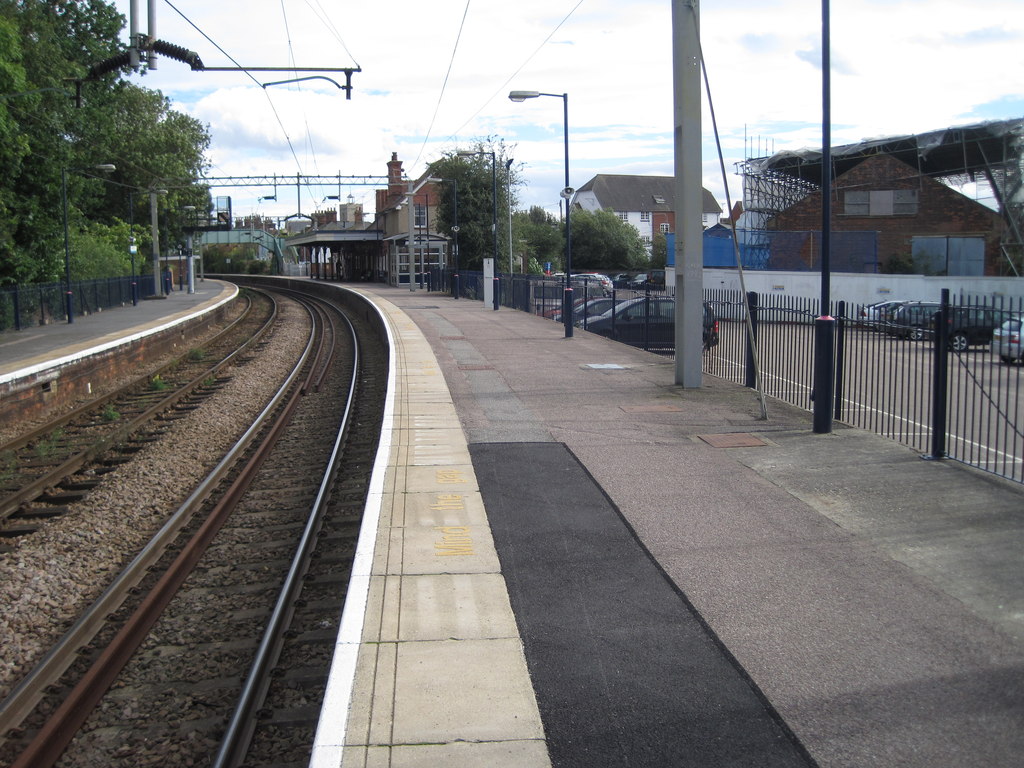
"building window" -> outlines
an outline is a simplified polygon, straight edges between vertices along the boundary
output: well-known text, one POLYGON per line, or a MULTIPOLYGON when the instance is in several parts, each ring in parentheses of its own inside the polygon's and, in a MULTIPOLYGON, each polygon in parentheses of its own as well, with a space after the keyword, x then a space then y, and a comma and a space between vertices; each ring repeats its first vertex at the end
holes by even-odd
POLYGON ((414 207, 414 227, 423 228, 427 226, 427 208, 425 205, 417 203, 414 207))
POLYGON ((652 245, 652 238, 644 234, 641 238, 643 245, 649 247, 652 245))
POLYGON ((918 190, 914 189, 907 190, 856 190, 846 191, 844 195, 844 214, 851 216, 893 216, 916 215, 918 211, 918 190))
POLYGON ((660 226, 660 231, 661 233, 666 234, 670 232, 670 227, 669 223, 665 222, 667 223, 661 223, 660 226))
POLYGON ((624 222, 628 222, 628 212, 616 211, 616 215, 624 222))
POLYGON ((648 211, 644 211, 640 213, 640 222, 649 222, 651 219, 651 213, 648 211))

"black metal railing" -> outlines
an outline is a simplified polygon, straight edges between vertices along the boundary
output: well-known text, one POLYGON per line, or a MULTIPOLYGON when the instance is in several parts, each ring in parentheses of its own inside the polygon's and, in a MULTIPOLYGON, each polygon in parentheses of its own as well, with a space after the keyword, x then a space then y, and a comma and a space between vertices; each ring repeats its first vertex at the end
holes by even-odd
MULTIPOLYGON (((881 434, 916 449, 929 459, 951 458, 1018 482, 1024 482, 1024 435, 1021 424, 1024 376, 1019 333, 1001 355, 991 349, 995 321, 1012 323, 1024 314, 1022 300, 985 301, 963 297, 954 303, 945 291, 936 303, 910 322, 897 315, 871 315, 871 308, 837 301, 829 310, 836 319, 835 399, 834 416, 838 421, 881 434)), ((764 393, 807 409, 813 406, 813 320, 819 313, 816 301, 792 297, 708 291, 706 297, 719 314, 720 344, 705 355, 705 372, 753 387, 752 358, 756 347, 761 366, 764 393), (744 305, 748 305, 756 343, 751 345, 743 317, 744 305)))
MULTIPOLYGON (((994 323, 1024 317, 1024 299, 984 300, 961 296, 954 303, 946 290, 932 304, 907 302, 901 311, 835 301, 828 311, 836 319, 834 416, 837 421, 874 432, 910 446, 928 458, 951 458, 1018 482, 1024 482, 1024 403, 1024 330, 1007 340, 1002 355, 991 349, 994 323)), ((704 353, 704 372, 749 387, 756 386, 755 355, 760 364, 761 387, 766 395, 809 410, 813 408, 814 322, 821 313, 818 299, 709 289, 703 293, 717 320, 718 344, 704 353)), ((667 294, 648 291, 613 290, 605 295, 589 285, 574 284, 575 326, 657 352, 674 352, 674 338, 654 329, 651 308, 667 294), (636 305, 641 326, 627 330, 613 320, 625 301, 636 305)), ((501 275, 497 282, 501 305, 561 321, 564 278, 501 275)), ((477 272, 461 272, 459 297, 483 300, 483 275, 477 272)), ((447 272, 431 282, 451 292, 455 283, 447 272)))
MULTIPOLYGON (((66 290, 64 283, 48 283, 0 288, 0 332, 67 321, 66 290)), ((153 294, 153 281, 151 275, 132 277, 128 276, 72 282, 71 287, 74 316, 79 316, 132 303, 139 298, 153 294)))

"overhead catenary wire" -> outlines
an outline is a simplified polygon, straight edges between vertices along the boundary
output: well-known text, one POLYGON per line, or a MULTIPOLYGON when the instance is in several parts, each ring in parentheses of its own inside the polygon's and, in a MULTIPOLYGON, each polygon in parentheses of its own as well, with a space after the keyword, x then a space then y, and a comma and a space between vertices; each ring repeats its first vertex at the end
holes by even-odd
POLYGON ((460 23, 459 28, 448 66, 431 120, 418 153, 413 163, 413 168, 417 165, 423 153, 423 151, 429 139, 439 111, 454 63, 458 48, 464 28, 470 5, 471 0, 467 0, 460 23))
POLYGON ((459 128, 449 134, 449 140, 458 141, 458 134, 471 122, 498 96, 506 91, 509 84, 536 56, 550 41, 553 37, 583 3, 586 0, 579 0, 573 8, 566 14, 537 47, 501 84, 459 128))
POLYGON ((169 0, 163 1, 220 52, 259 86, 265 95, 275 118, 289 147, 298 172, 302 173, 302 167, 296 152, 291 138, 276 108, 270 95, 253 75, 243 67, 218 44, 193 22, 169 0))

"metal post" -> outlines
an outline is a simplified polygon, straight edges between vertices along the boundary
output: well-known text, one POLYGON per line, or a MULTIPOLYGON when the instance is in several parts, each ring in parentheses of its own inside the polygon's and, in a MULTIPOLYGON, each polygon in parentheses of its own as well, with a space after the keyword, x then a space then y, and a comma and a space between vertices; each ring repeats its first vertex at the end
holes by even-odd
POLYGON ((498 311, 500 304, 500 287, 498 242, 497 221, 497 187, 496 164, 496 155, 494 151, 490 151, 492 163, 492 231, 494 266, 493 289, 493 310, 498 311))
POLYGON ((152 262, 154 285, 154 295, 158 296, 162 295, 162 285, 160 271, 159 242, 158 216, 157 213, 157 190, 149 190, 150 200, 151 227, 152 241, 152 262))
POLYGON ((134 194, 133 190, 129 190, 129 250, 131 266, 131 293, 133 306, 137 306, 138 302, 138 294, 136 274, 136 266, 135 257, 137 252, 137 248, 134 235, 134 194))
POLYGON ((759 293, 750 290, 747 294, 748 315, 750 320, 751 333, 746 336, 745 357, 745 386, 752 389, 757 387, 756 363, 754 351, 758 336, 759 320, 759 293))
POLYGON ((931 440, 931 453, 923 458, 935 460, 947 458, 946 445, 948 397, 948 361, 949 349, 948 338, 950 289, 942 289, 940 309, 933 318, 934 330, 933 374, 931 440))
POLYGON ((571 338, 573 334, 573 290, 571 280, 572 267, 571 262, 571 210, 570 200, 572 193, 569 181, 569 150, 568 127, 568 97, 566 92, 561 95, 563 101, 563 132, 564 154, 564 187, 562 194, 566 201, 565 212, 565 236, 566 240, 565 253, 565 262, 566 280, 563 307, 563 319, 565 331, 565 338, 571 338))
POLYGON ((823 109, 822 130, 821 182, 822 190, 821 282, 820 316, 815 322, 815 360, 813 402, 813 431, 820 434, 832 432, 834 385, 834 319, 829 315, 830 295, 831 189, 830 70, 830 33, 829 0, 822 0, 822 105, 823 109))
POLYGON ((68 324, 73 323, 73 299, 71 286, 70 267, 69 229, 68 220, 68 208, 66 184, 67 170, 63 167, 61 172, 62 186, 62 199, 65 257, 65 292, 66 316, 68 324))

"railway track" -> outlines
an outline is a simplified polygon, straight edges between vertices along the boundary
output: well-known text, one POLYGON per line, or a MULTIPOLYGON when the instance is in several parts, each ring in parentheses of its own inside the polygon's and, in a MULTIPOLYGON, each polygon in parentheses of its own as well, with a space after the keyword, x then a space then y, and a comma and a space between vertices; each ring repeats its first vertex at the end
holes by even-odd
POLYGON ((305 765, 317 721, 379 430, 382 394, 386 385, 386 352, 358 341, 371 336, 365 327, 352 329, 331 306, 300 298, 309 311, 313 330, 299 366, 239 443, 236 456, 227 457, 197 489, 39 666, 0 705, 0 761, 15 766, 76 765, 305 765))
POLYGON ((0 447, 0 535, 7 539, 37 531, 40 521, 65 513, 68 507, 101 484, 103 475, 137 450, 139 446, 155 438, 167 423, 193 410, 225 383, 225 369, 252 353, 275 322, 276 306, 267 294, 245 294, 246 307, 239 317, 210 341, 108 395, 89 401, 0 447))

